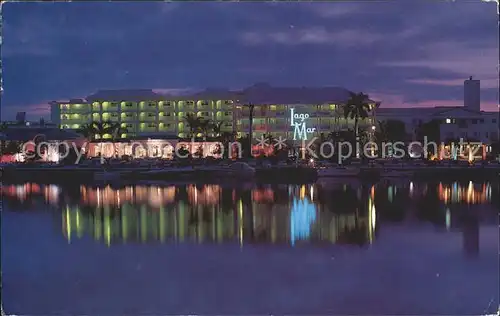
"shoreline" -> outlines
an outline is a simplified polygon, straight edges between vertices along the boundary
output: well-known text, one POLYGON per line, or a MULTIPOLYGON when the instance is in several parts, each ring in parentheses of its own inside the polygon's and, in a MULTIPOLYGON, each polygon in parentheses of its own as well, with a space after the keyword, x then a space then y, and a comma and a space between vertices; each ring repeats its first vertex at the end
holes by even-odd
POLYGON ((320 179, 339 179, 346 178, 366 180, 370 181, 395 178, 414 180, 427 180, 431 179, 444 180, 500 180, 500 166, 410 166, 406 165, 390 166, 371 166, 361 165, 340 167, 316 168, 300 166, 262 167, 255 168, 255 174, 246 175, 235 172, 230 175, 222 174, 219 170, 208 167, 167 167, 159 168, 155 167, 115 168, 68 166, 9 166, 1 168, 1 181, 8 182, 23 182, 30 181, 41 182, 54 181, 63 183, 72 182, 90 183, 95 182, 96 175, 115 175, 114 181, 134 182, 141 181, 172 181, 203 182, 217 180, 216 182, 245 181, 276 183, 312 183, 320 179))

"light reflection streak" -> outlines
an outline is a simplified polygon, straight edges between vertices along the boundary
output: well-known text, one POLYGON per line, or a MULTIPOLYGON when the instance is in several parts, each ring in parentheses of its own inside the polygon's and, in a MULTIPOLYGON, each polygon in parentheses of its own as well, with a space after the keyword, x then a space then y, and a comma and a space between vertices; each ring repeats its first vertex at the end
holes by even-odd
MULTIPOLYGON (((61 228, 69 243, 88 234, 109 246, 118 240, 125 242, 135 240, 145 242, 153 240, 165 241, 174 240, 208 241, 221 242, 231 240, 237 241, 240 245, 249 242, 249 238, 276 243, 285 242, 294 246, 299 240, 320 240, 334 243, 351 242, 354 233, 364 235, 365 242, 372 242, 375 237, 378 205, 374 197, 381 192, 389 198, 397 192, 394 186, 373 185, 360 191, 363 201, 358 200, 343 214, 338 213, 338 206, 342 204, 342 184, 338 185, 337 191, 340 195, 330 204, 325 204, 325 198, 333 196, 328 192, 333 188, 316 185, 293 185, 256 187, 249 190, 252 204, 244 207, 241 197, 245 190, 225 189, 218 185, 156 186, 139 185, 120 188, 80 186, 79 197, 68 198, 65 190, 58 186, 52 185, 27 184, 23 185, 7 185, 2 188, 2 195, 14 198, 21 202, 29 200, 36 196, 44 197, 46 201, 63 207, 61 228), (223 203, 222 196, 228 197, 223 203), (253 210, 252 215, 245 213, 253 210), (361 201, 364 206, 359 208, 361 201)), ((487 203, 491 201, 492 185, 488 183, 475 184, 471 181, 464 185, 456 183, 438 183, 438 198, 446 205, 465 202, 470 204, 487 203)), ((426 186, 410 183, 410 190, 418 198, 426 186)), ((442 221, 448 229, 451 225, 452 210, 448 208, 442 221)), ((399 196, 406 192, 399 187, 399 196)), ((428 186, 429 191, 437 188, 428 186)), ((399 198, 391 203, 399 203, 399 198)), ((382 207, 378 213, 385 212, 382 207)), ((357 189, 354 198, 359 194, 357 189)))
POLYGON ((452 204, 462 203, 473 204, 485 204, 491 202, 491 184, 487 183, 482 184, 476 188, 471 180, 467 186, 463 186, 456 182, 450 185, 441 183, 439 183, 438 187, 438 191, 439 199, 444 202, 445 205, 452 204))
POLYGON ((300 240, 309 239, 311 233, 312 225, 316 220, 316 208, 314 204, 308 199, 294 199, 291 211, 290 228, 290 234, 291 244, 294 245, 296 241, 300 240))

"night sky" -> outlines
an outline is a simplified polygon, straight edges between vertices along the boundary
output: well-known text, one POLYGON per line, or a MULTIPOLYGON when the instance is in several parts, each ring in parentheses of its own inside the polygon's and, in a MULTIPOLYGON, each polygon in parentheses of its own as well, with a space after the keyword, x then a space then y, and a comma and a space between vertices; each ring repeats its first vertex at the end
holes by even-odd
POLYGON ((3 78, 2 119, 13 119, 17 111, 29 111, 28 119, 35 120, 42 115, 49 117, 48 101, 84 97, 99 89, 150 88, 163 92, 177 92, 207 88, 241 88, 261 81, 278 86, 338 86, 368 93, 372 99, 381 100, 384 107, 452 105, 463 105, 463 81, 472 75, 482 81, 482 110, 497 110, 497 91, 498 35, 496 4, 477 1, 405 1, 380 2, 304 3, 224 3, 218 2, 172 3, 154 2, 112 3, 108 2, 32 3, 3 3, 3 78))

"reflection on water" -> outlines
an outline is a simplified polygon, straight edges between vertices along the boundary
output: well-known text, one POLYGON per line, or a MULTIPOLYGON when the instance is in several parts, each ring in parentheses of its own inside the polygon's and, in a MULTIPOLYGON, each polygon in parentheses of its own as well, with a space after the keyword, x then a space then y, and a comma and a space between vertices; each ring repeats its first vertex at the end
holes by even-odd
POLYGON ((464 235, 464 248, 473 253, 478 246, 478 222, 483 217, 494 218, 494 210, 492 192, 498 192, 498 184, 482 183, 420 183, 409 182, 397 185, 380 183, 376 185, 356 184, 274 185, 252 185, 248 188, 228 187, 213 184, 195 185, 137 185, 114 188, 110 186, 102 187, 83 186, 73 188, 29 183, 22 185, 4 185, 1 192, 7 207, 11 210, 41 210, 46 204, 62 214, 54 217, 68 242, 90 237, 105 244, 158 241, 163 242, 220 242, 235 241, 242 245, 246 243, 286 243, 292 245, 303 243, 344 243, 364 245, 374 242, 378 231, 384 223, 416 220, 430 222, 446 231, 461 230, 464 235))
POLYGON ((467 185, 462 186, 455 182, 451 184, 445 185, 439 182, 439 192, 440 200, 446 204, 464 202, 471 204, 482 204, 486 203, 491 202, 491 184, 487 183, 478 184, 474 185, 473 181, 469 181, 467 185))

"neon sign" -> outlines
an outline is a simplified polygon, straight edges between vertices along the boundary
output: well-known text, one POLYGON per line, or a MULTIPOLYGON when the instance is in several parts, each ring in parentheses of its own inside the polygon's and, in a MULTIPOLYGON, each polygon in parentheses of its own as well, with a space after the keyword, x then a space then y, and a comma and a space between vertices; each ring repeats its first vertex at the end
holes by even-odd
POLYGON ((316 128, 308 128, 306 125, 306 121, 309 117, 309 114, 300 114, 294 113, 294 108, 290 108, 290 122, 291 122, 290 126, 294 128, 294 133, 293 140, 307 140, 308 133, 309 134, 316 132, 316 128))

